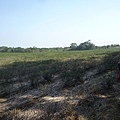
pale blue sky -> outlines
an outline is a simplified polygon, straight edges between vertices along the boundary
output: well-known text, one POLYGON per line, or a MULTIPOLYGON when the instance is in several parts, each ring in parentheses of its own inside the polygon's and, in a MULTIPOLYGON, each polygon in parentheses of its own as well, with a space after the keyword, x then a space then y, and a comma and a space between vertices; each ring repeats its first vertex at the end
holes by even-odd
POLYGON ((90 39, 95 45, 99 45, 99 46, 103 45, 112 44, 120 44, 120 0, 0 0, 0 46, 16 47, 20 46, 21 47, 34 47, 32 46, 41 47, 63 47, 70 46, 71 43, 77 43, 78 45, 82 42, 86 41, 90 39))

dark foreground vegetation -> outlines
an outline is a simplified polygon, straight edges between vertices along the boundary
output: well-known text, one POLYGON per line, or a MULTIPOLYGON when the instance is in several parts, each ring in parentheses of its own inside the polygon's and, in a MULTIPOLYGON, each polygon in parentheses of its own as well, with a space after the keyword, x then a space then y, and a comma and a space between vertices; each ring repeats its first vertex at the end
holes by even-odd
POLYGON ((20 120, 24 119, 31 120, 120 120, 120 83, 117 82, 118 72, 118 68, 117 64, 120 59, 120 48, 115 49, 107 49, 83 51, 75 51, 53 52, 27 53, 0 53, 0 119, 3 120, 20 120))

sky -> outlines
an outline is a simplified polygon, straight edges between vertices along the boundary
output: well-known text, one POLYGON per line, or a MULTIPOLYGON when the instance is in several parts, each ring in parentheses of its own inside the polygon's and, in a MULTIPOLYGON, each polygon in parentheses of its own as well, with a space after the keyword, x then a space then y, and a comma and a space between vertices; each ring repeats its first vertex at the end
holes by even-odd
POLYGON ((69 47, 71 43, 75 43, 79 44, 86 41, 90 39, 92 43, 93 43, 98 46, 108 45, 115 44, 120 44, 120 0, 0 0, 0 46, 17 47, 22 47, 26 48, 29 47, 33 47, 33 46, 41 48, 46 47, 69 47))

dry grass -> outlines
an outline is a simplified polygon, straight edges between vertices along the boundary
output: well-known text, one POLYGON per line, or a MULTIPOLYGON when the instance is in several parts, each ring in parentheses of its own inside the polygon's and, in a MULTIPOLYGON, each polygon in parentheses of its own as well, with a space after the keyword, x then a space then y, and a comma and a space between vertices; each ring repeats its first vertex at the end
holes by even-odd
MULTIPOLYGON (((36 99, 36 97, 34 96, 27 96, 23 95, 17 96, 20 103, 19 98, 25 98, 33 103, 30 105, 26 102, 24 108, 23 105, 22 103, 21 106, 16 109, 9 110, 5 112, 2 112, 0 119, 3 120, 15 120, 15 119, 19 120, 23 119, 28 120, 32 120, 32 119, 36 120, 40 119, 41 120, 97 120, 113 120, 119 118, 119 111, 118 104, 120 99, 119 92, 120 85, 116 82, 110 86, 112 86, 112 87, 108 89, 106 84, 106 87, 104 83, 108 83, 106 78, 103 82, 103 80, 109 73, 98 77, 97 75, 95 78, 84 82, 84 84, 78 85, 70 89, 65 89, 57 91, 59 93, 57 94, 52 93, 52 97, 50 91, 49 91, 53 84, 52 83, 47 85, 48 86, 41 87, 41 90, 43 90, 44 96, 41 96, 36 99), (47 94, 44 93, 46 90, 47 94)), ((6 99, 1 99, 1 104, 7 101, 6 100, 6 99)))

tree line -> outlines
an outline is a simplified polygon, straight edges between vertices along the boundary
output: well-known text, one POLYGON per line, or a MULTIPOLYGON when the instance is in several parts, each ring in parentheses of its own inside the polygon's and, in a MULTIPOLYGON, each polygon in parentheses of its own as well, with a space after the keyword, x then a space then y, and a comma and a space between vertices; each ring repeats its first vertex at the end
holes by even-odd
POLYGON ((52 51, 66 51, 70 48, 68 47, 63 47, 65 48, 60 47, 52 48, 39 48, 35 47, 25 48, 19 47, 13 48, 15 47, 9 47, 4 46, 0 47, 0 52, 4 52, 15 53, 25 53, 38 52, 52 51))
POLYGON ((120 45, 118 44, 114 44, 103 46, 95 46, 95 44, 91 43, 91 40, 87 40, 89 41, 86 41, 82 43, 79 44, 81 45, 77 45, 77 43, 71 43, 70 50, 87 50, 100 49, 104 49, 113 48, 117 48, 118 47, 119 49, 120 45))
POLYGON ((89 40, 84 42, 82 44, 81 42, 78 46, 77 43, 71 43, 70 47, 66 47, 62 48, 64 47, 49 48, 43 48, 31 47, 27 48, 15 47, 17 48, 12 47, 8 47, 4 46, 0 47, 0 52, 4 52, 15 53, 27 53, 25 52, 29 53, 34 52, 38 52, 53 51, 63 51, 78 50, 86 50, 101 49, 105 49, 114 48, 118 48, 116 47, 120 48, 120 45, 119 44, 115 44, 103 46, 95 46, 95 44, 94 44, 89 40))

